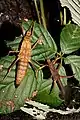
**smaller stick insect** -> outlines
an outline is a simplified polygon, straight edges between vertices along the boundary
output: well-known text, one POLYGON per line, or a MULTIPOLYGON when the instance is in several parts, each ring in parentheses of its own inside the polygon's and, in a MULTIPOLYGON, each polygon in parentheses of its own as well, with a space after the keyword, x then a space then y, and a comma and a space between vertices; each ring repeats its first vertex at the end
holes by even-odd
MULTIPOLYGON (((33 29, 34 23, 33 21, 30 27, 26 33, 25 32, 25 36, 24 36, 22 41, 21 42, 21 47, 20 45, 19 50, 18 52, 17 50, 18 54, 16 58, 9 67, 7 72, 4 78, 6 77, 9 72, 10 72, 12 67, 13 67, 16 62, 17 62, 17 66, 16 79, 16 86, 18 86, 20 84, 24 77, 26 73, 28 66, 29 61, 31 64, 31 52, 34 47, 39 43, 38 39, 33 46, 32 48, 31 45, 31 38, 33 33, 33 29)), ((16 51, 12 51, 9 53, 16 53, 16 51)))
POLYGON ((47 59, 47 63, 50 70, 52 77, 52 81, 53 79, 51 89, 50 90, 50 94, 54 85, 55 80, 57 84, 63 95, 64 97, 65 93, 64 87, 60 79, 60 76, 57 69, 55 68, 53 62, 49 59, 47 59))
MULTIPOLYGON (((51 93, 54 86, 55 81, 56 82, 64 98, 65 96, 65 89, 62 83, 61 78, 70 78, 74 76, 74 74, 70 76, 61 76, 59 73, 59 68, 56 68, 55 65, 58 59, 59 61, 60 57, 57 56, 54 61, 53 59, 52 61, 48 58, 46 59, 47 63, 48 64, 42 65, 39 69, 45 68, 43 67, 48 66, 51 73, 52 79, 52 83, 49 94, 51 93)), ((58 67, 60 67, 59 65, 58 67)))
POLYGON ((60 78, 66 78, 64 77, 69 78, 70 78, 74 76, 75 75, 69 76, 63 76, 59 75, 58 70, 59 69, 56 69, 54 65, 58 59, 56 59, 53 61, 52 61, 49 59, 47 59, 47 63, 50 70, 52 77, 52 81, 53 79, 51 89, 50 90, 50 94, 54 85, 55 80, 59 88, 62 93, 63 97, 65 97, 65 90, 60 78))

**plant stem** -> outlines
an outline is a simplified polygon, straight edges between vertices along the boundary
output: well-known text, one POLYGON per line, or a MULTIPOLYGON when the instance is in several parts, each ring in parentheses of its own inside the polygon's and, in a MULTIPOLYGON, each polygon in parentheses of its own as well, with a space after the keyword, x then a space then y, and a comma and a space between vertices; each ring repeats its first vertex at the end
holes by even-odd
POLYGON ((64 6, 64 25, 66 25, 66 8, 64 6))
POLYGON ((42 23, 45 29, 47 29, 46 21, 45 17, 44 10, 43 0, 40 0, 40 7, 41 13, 42 23))
POLYGON ((61 10, 60 12, 60 17, 61 25, 63 25, 63 15, 61 10))
POLYGON ((41 21, 39 13, 38 6, 36 0, 34 0, 34 2, 36 10, 39 23, 40 25, 41 23, 41 21))

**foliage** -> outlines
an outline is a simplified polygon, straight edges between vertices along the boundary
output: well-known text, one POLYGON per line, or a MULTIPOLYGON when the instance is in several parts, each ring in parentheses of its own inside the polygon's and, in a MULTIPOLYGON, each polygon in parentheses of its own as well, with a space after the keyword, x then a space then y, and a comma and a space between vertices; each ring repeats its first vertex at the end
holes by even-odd
MULTIPOLYGON (((45 61, 47 58, 55 60, 54 59, 56 58, 56 54, 58 54, 61 60, 59 72, 61 76, 66 76, 66 72, 62 62, 63 60, 65 63, 66 64, 70 64, 74 74, 75 74, 74 77, 78 80, 80 80, 80 76, 79 73, 80 71, 79 66, 79 62, 80 56, 74 55, 69 55, 80 48, 80 44, 79 40, 80 36, 79 31, 80 33, 80 27, 76 25, 72 24, 69 24, 64 27, 61 33, 60 42, 61 51, 60 53, 56 52, 59 51, 56 44, 55 43, 54 39, 51 36, 47 30, 46 30, 40 25, 35 22, 34 25, 33 36, 32 34, 31 43, 33 44, 39 39, 43 40, 42 44, 38 44, 32 51, 32 56, 31 60, 33 65, 33 67, 29 65, 28 69, 25 76, 20 85, 16 88, 15 85, 15 79, 16 69, 16 65, 12 68, 5 79, 3 79, 6 73, 8 68, 12 62, 16 57, 17 56, 11 56, 7 55, 7 56, 1 58, 0 61, 1 68, 0 71, 0 112, 2 113, 6 113, 11 112, 20 108, 25 102, 28 98, 32 98, 36 101, 55 107, 59 106, 62 102, 62 101, 59 97, 59 89, 56 83, 55 82, 54 87, 51 93, 52 94, 49 94, 52 83, 52 78, 44 79, 44 75, 42 69, 39 70, 39 69, 41 65, 37 63, 39 63, 41 61, 45 61), (37 94, 34 98, 34 92, 35 94, 37 90, 37 94), (36 76, 36 72, 37 74, 37 79, 36 76), (64 54, 59 54, 62 53, 64 54), (64 56, 66 55, 67 57, 64 56)), ((11 47, 13 51, 14 50, 17 51, 21 40, 23 40, 22 39, 21 35, 20 37, 11 42, 7 42, 7 45, 11 47)), ((27 29, 28 31, 29 25, 30 27, 32 21, 27 21, 29 22, 23 22, 22 26, 26 32, 27 29)), ((63 78, 65 79, 61 79, 63 86, 66 86, 67 84, 67 78, 63 78)))

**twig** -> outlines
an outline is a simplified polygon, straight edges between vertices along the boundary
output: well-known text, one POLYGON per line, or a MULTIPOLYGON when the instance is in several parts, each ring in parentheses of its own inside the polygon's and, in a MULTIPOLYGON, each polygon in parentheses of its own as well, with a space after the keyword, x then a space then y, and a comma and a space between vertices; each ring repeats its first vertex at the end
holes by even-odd
POLYGON ((39 13, 38 6, 36 0, 34 0, 34 2, 36 10, 39 23, 40 25, 41 23, 40 14, 39 13))
POLYGON ((40 0, 40 7, 41 13, 42 23, 45 29, 47 29, 46 20, 44 12, 44 9, 43 0, 40 0))

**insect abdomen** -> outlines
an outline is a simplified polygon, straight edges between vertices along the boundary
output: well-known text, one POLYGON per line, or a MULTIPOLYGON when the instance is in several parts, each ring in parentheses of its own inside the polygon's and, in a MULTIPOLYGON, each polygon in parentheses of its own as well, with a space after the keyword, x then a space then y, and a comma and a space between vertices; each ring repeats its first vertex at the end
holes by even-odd
POLYGON ((16 78, 16 85, 19 85, 24 77, 26 73, 28 65, 26 61, 24 64, 24 62, 20 60, 18 63, 17 71, 16 78))

